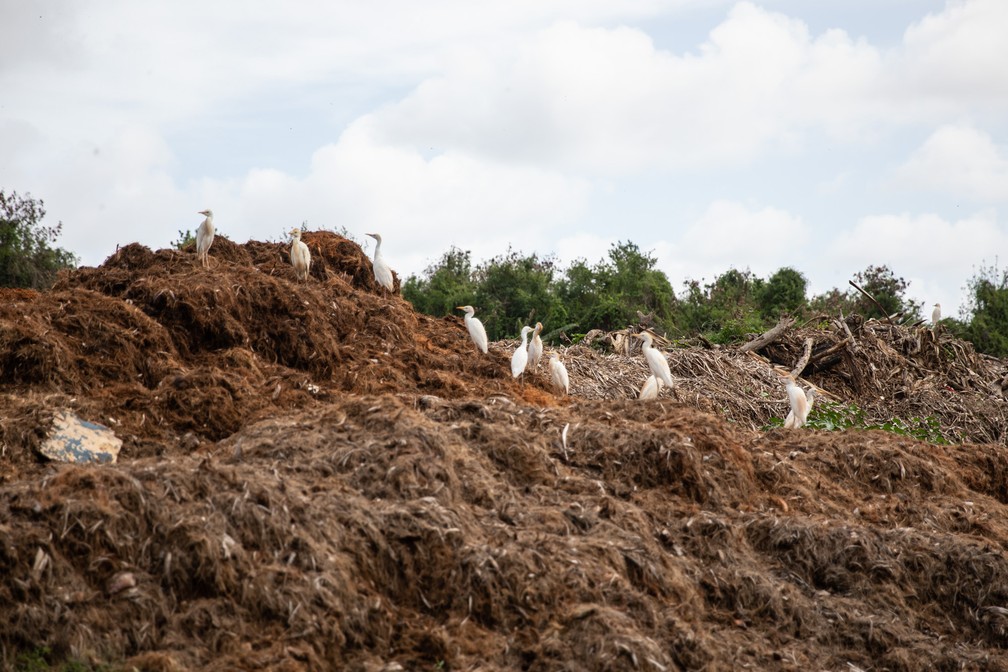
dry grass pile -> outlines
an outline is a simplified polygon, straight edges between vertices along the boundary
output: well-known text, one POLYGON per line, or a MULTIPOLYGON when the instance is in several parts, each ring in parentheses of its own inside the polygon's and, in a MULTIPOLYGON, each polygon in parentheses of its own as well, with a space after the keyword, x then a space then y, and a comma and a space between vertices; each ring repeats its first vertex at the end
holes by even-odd
POLYGON ((1006 669, 1008 573, 1004 470, 993 478, 986 468, 1008 457, 997 445, 946 449, 879 434, 814 435, 800 448, 792 431, 755 434, 678 404, 594 401, 543 410, 498 399, 468 400, 355 396, 244 428, 203 456, 137 460, 112 469, 64 466, 45 479, 0 489, 0 616, 8 625, 1 640, 7 654, 41 644, 76 659, 119 660, 142 669, 583 669, 587 670, 694 669, 1006 669))
MULTIPOLYGON (((804 386, 814 385, 827 394, 826 400, 847 409, 858 408, 865 424, 883 425, 897 418, 909 425, 934 418, 945 438, 957 442, 1005 442, 1008 437, 1008 400, 1004 397, 1008 382, 1008 367, 1003 361, 977 353, 970 343, 957 339, 941 326, 936 329, 891 324, 854 316, 844 321, 823 319, 820 326, 786 330, 779 339, 754 353, 745 353, 734 347, 712 349, 677 348, 667 341, 663 343, 676 386, 662 396, 721 415, 742 426, 757 429, 787 414, 788 404, 784 389, 771 367, 778 364, 792 370, 810 344, 810 356, 802 374, 804 386)), ((601 333, 594 334, 595 347, 602 343, 602 351, 584 346, 574 346, 561 353, 571 376, 572 393, 588 398, 608 399, 635 398, 649 372, 640 350, 640 342, 627 332, 601 333)))

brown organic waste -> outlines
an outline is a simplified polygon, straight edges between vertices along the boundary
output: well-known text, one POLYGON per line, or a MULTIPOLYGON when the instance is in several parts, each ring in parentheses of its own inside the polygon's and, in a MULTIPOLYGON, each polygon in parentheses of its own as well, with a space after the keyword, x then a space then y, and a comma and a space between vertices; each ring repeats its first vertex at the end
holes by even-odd
POLYGON ((5 668, 45 646, 50 657, 145 670, 217 669, 484 670, 1008 670, 1008 405, 1003 397, 1004 362, 981 356, 943 330, 832 318, 788 329, 756 352, 664 346, 677 385, 652 402, 633 399, 648 372, 630 332, 604 335, 613 352, 579 346, 560 350, 571 376, 571 397, 553 395, 545 365, 521 382, 511 380, 508 363, 515 339, 478 355, 459 316, 436 319, 417 314, 401 297, 380 292, 359 246, 330 232, 305 233, 313 258, 310 281, 297 283, 282 244, 215 240, 209 271, 197 266, 194 252, 124 246, 101 266, 68 273, 48 293, 0 290, 0 660, 5 668), (789 368, 802 359, 811 338, 802 376, 841 404, 856 404, 870 421, 932 417, 953 445, 936 445, 884 432, 763 429, 788 409, 773 363, 789 368), (102 466, 47 464, 35 452, 60 408, 108 425, 125 441, 118 464, 102 466))

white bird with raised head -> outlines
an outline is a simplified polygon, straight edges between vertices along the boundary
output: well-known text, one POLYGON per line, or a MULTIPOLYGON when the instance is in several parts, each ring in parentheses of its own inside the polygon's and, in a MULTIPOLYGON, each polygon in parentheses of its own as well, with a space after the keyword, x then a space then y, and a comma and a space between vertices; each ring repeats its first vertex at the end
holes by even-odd
POLYGON ((937 325, 942 318, 941 313, 941 308, 940 303, 935 303, 932 313, 931 318, 932 325, 937 325))
POLYGON ((650 369, 653 375, 664 383, 670 388, 673 386, 670 368, 667 360, 663 353, 652 347, 653 341, 653 337, 648 331, 635 335, 643 341, 643 353, 650 369))
POLYGON ((569 378, 568 371, 556 352, 552 352, 549 361, 549 365, 552 383, 558 390, 562 390, 565 394, 569 394, 569 378))
POLYGON ((788 372, 778 371, 777 372, 785 384, 790 406, 790 410, 784 422, 784 428, 800 428, 806 423, 815 395, 814 388, 806 392, 800 387, 793 376, 788 372))
POLYGON ((796 418, 794 410, 790 410, 784 421, 784 428, 798 428, 805 425, 809 414, 812 409, 816 395, 816 391, 813 387, 805 391, 805 398, 807 403, 804 409, 803 417, 796 418))
POLYGON ((478 350, 485 354, 488 352, 488 338, 484 326, 480 320, 474 316, 475 309, 470 305, 458 306, 457 309, 465 311, 465 316, 464 320, 471 338, 478 350))
POLYGON ((302 232, 300 228, 293 228, 290 233, 292 240, 290 251, 290 259, 296 275, 298 279, 307 281, 309 274, 311 261, 311 257, 309 249, 305 243, 301 241, 301 236, 302 232))
POLYGON ((652 375, 646 379, 639 392, 639 399, 656 399, 659 395, 664 382, 652 375))
POLYGON ((394 283, 392 271, 390 267, 384 259, 381 253, 382 236, 377 233, 367 233, 366 235, 372 237, 377 241, 373 258, 373 268, 376 281, 391 293, 394 289, 394 283))
POLYGON ((540 336, 543 326, 541 322, 536 322, 528 347, 529 363, 537 370, 543 354, 543 343, 540 336))
POLYGON ((511 370, 513 378, 517 378, 521 375, 523 383, 523 376, 528 360, 528 356, 526 338, 529 332, 533 329, 526 325, 521 329, 521 342, 512 355, 511 364, 511 370))
POLYGON ((213 242, 215 234, 215 230, 213 222, 213 210, 207 209, 197 213, 204 215, 205 218, 198 228, 196 234, 197 261, 205 268, 209 268, 208 252, 213 242))

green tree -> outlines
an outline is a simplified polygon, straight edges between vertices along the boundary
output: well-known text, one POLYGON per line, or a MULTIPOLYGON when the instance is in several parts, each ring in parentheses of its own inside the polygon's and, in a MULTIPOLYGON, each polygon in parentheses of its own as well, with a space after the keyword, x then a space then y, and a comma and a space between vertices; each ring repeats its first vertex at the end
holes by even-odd
POLYGON ((571 320, 576 323, 579 332, 584 333, 593 328, 610 320, 608 305, 603 307, 600 300, 605 284, 605 279, 598 266, 589 266, 585 260, 579 259, 571 263, 557 283, 557 290, 571 320))
POLYGON ((567 313, 554 288, 555 263, 551 258, 540 258, 537 254, 525 255, 509 249, 507 253, 480 264, 473 273, 476 287, 473 305, 480 309, 489 339, 494 340, 516 336, 523 325, 541 321, 546 325, 546 330, 567 324, 567 313))
POLYGON ((754 276, 749 270, 730 269, 705 286, 695 280, 686 280, 684 298, 676 304, 675 321, 677 329, 684 334, 701 334, 710 340, 719 343, 725 343, 740 340, 748 333, 763 331, 764 323, 756 298, 763 290, 766 282, 754 276))
MULTIPOLYGON (((841 291, 835 287, 825 292, 815 296, 809 301, 809 311, 815 313, 823 313, 836 316, 841 313, 846 316, 856 312, 859 312, 857 308, 856 297, 852 297, 850 293, 841 291)), ((861 294, 855 292, 859 296, 861 294)))
MULTIPOLYGON (((422 277, 412 275, 402 284, 402 296, 411 302, 417 311, 436 316, 441 316, 456 313, 456 306, 474 304, 476 289, 470 257, 470 251, 464 251, 453 246, 443 254, 440 260, 426 268, 422 277)), ((481 320, 485 321, 480 310, 481 320)))
POLYGON ((779 319, 784 313, 795 314, 801 311, 806 305, 807 280, 802 273, 790 267, 783 267, 777 271, 756 289, 756 301, 764 318, 771 321, 779 319))
MULTIPOLYGON (((923 302, 914 302, 905 295, 910 284, 901 277, 896 277, 891 269, 885 265, 879 266, 869 265, 865 270, 855 274, 854 281, 867 292, 872 295, 889 315, 902 312, 907 318, 919 318, 923 302)), ((878 308, 868 299, 859 293, 855 296, 853 287, 851 291, 855 309, 866 317, 881 317, 878 312, 878 308)))
MULTIPOLYGON (((901 277, 896 277, 891 269, 884 265, 880 266, 869 265, 866 269, 855 274, 853 281, 876 299, 888 315, 902 313, 906 319, 919 319, 923 302, 916 302, 906 296, 910 283, 901 277)), ((882 318, 878 307, 869 299, 852 287, 848 287, 846 291, 834 288, 809 300, 809 309, 813 312, 848 315, 856 313, 866 318, 882 318)))
POLYGON ((753 312, 755 307, 755 296, 763 285, 762 281, 749 270, 742 271, 732 268, 716 278, 713 284, 708 287, 708 293, 709 299, 722 315, 735 319, 740 319, 753 312))
POLYGON ((961 334, 973 343, 978 351, 998 357, 1008 357, 1008 270, 1000 270, 995 265, 988 267, 981 267, 967 283, 969 297, 963 312, 970 317, 961 334))
POLYGON ((683 334, 694 334, 706 332, 714 328, 717 321, 714 315, 714 311, 708 293, 709 286, 702 285, 700 281, 689 279, 683 282, 684 290, 676 304, 674 314, 674 321, 677 331, 683 334))
POLYGON ((50 246, 59 239, 62 228, 61 222, 49 227, 41 223, 46 214, 42 200, 34 200, 28 195, 21 197, 15 191, 7 195, 0 189, 0 286, 42 289, 50 287, 54 281, 59 270, 76 267, 77 257, 64 249, 50 246))
POLYGON ((655 268, 658 259, 649 253, 642 253, 636 244, 627 241, 615 244, 611 247, 609 254, 612 270, 609 286, 610 291, 624 308, 624 322, 617 327, 621 328, 635 321, 637 311, 654 314, 659 323, 667 322, 670 318, 675 296, 674 291, 665 273, 655 268))
POLYGON ((628 241, 612 244, 607 258, 590 267, 584 260, 575 260, 558 282, 558 293, 572 322, 576 323, 581 331, 592 329, 616 330, 640 322, 637 312, 653 315, 657 324, 667 328, 670 324, 675 295, 667 276, 655 267, 657 260, 653 255, 641 252, 636 244, 628 241))

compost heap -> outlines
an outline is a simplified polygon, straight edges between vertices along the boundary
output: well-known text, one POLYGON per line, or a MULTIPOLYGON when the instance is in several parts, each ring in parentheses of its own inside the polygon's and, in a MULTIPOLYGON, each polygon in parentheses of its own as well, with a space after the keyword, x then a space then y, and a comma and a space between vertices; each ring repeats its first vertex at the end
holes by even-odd
POLYGON ((572 397, 552 393, 545 365, 514 382, 507 364, 516 341, 492 344, 488 356, 476 353, 460 317, 429 318, 375 284, 368 259, 355 243, 332 233, 305 233, 313 259, 310 279, 297 283, 282 244, 214 240, 209 271, 196 265, 194 252, 125 246, 98 267, 71 271, 49 292, 0 290, 0 657, 5 667, 25 667, 32 656, 119 669, 582 670, 1008 670, 1008 480, 1003 363, 980 355, 942 330, 839 319, 789 331, 756 353, 666 346, 677 385, 652 402, 632 398, 648 373, 638 350, 565 349, 572 397), (810 351, 804 375, 839 405, 856 405, 868 419, 929 422, 946 445, 881 431, 782 430, 766 426, 787 412, 787 399, 771 364, 792 365, 810 351), (44 461, 36 451, 61 408, 110 426, 125 443, 116 465, 61 464, 44 461))

